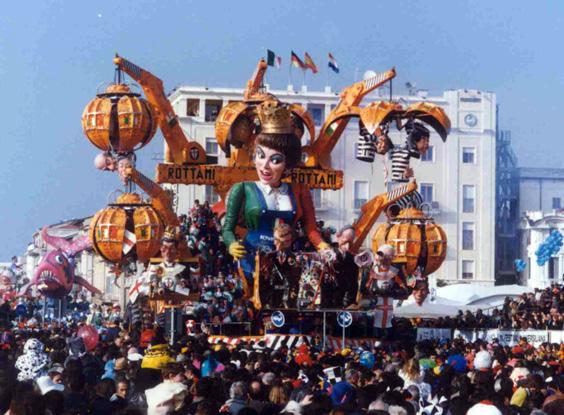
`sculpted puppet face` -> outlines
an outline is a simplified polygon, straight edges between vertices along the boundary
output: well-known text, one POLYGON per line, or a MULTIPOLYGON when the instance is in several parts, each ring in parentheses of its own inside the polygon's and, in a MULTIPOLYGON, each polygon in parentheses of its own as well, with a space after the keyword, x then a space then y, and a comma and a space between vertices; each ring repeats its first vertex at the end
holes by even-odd
POLYGON ((283 173, 286 168, 286 158, 283 153, 265 146, 257 145, 255 155, 255 166, 261 183, 275 187, 280 185, 283 173))
POLYGON ((177 247, 175 243, 171 242, 163 241, 161 245, 161 249, 160 249, 163 260, 168 263, 171 263, 175 261, 177 256, 177 247))
POLYGON ((429 289, 427 284, 425 283, 418 283, 414 289, 413 290, 413 296, 415 301, 418 306, 422 305, 429 294, 429 289))
POLYGON ((353 229, 347 229, 343 231, 338 235, 338 242, 339 250, 344 253, 348 252, 354 240, 355 234, 355 233, 353 229))

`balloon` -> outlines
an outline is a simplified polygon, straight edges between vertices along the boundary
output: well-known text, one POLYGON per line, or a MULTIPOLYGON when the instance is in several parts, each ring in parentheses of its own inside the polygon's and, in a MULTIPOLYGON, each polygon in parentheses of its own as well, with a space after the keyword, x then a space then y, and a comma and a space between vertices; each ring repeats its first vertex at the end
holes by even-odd
POLYGON ((373 368, 375 364, 375 358, 373 353, 368 351, 366 351, 361 354, 360 359, 360 364, 365 367, 369 369, 373 368))
POLYGON ((82 338, 87 351, 92 351, 97 345, 99 340, 99 336, 98 332, 95 327, 89 325, 85 325, 81 327, 77 331, 78 336, 82 338))

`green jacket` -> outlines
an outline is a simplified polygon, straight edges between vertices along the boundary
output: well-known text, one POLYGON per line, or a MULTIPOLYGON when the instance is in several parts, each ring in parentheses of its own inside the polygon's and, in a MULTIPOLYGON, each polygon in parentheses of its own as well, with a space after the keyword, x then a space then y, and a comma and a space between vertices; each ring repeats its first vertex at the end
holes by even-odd
MULTIPOLYGON (((261 217, 261 209, 258 192, 260 191, 254 182, 242 182, 234 185, 227 196, 226 212, 224 220, 222 234, 224 242, 227 246, 236 241, 235 229, 239 221, 240 213, 242 213, 243 222, 248 230, 255 230, 259 228, 259 224, 261 217)), ((304 225, 309 240, 317 247, 324 242, 317 228, 313 203, 309 189, 301 185, 295 184, 291 184, 290 189, 296 204, 296 213, 294 217, 294 222, 301 219, 304 225)))

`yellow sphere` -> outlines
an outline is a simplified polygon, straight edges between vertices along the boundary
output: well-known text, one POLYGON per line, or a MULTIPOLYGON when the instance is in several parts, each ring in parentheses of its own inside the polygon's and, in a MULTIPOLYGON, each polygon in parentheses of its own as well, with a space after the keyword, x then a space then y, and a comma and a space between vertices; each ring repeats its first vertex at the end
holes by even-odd
POLYGON ((164 230, 164 223, 157 213, 150 205, 144 204, 140 195, 127 193, 118 198, 115 203, 97 212, 92 219, 89 230, 89 236, 95 252, 109 262, 117 264, 134 254, 140 262, 146 262, 158 253, 164 230), (123 253, 126 240, 126 230, 135 235, 135 245, 125 254, 123 253))
POLYGON ((97 147, 105 151, 112 150, 119 153, 127 153, 141 148, 150 142, 156 131, 157 122, 153 108, 145 99, 139 97, 139 94, 132 93, 127 85, 119 84, 112 84, 104 92, 88 103, 83 112, 82 119, 82 128, 88 139, 97 147))
POLYGON ((403 265, 406 274, 413 274, 418 266, 421 266, 423 275, 428 275, 436 271, 441 265, 446 257, 447 239, 446 234, 443 229, 421 211, 413 208, 402 210, 398 216, 386 223, 379 225, 372 239, 372 248, 375 253, 381 245, 386 244, 393 246, 395 250, 394 263, 403 265))

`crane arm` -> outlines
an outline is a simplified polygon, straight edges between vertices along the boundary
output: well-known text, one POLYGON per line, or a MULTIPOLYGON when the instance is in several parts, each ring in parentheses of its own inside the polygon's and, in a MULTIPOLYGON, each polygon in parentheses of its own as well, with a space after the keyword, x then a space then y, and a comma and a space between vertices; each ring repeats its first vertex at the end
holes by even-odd
POLYGON ((368 79, 353 84, 343 90, 340 95, 340 100, 337 105, 331 112, 320 129, 317 139, 310 145, 307 151, 309 157, 306 162, 306 166, 311 167, 317 167, 330 168, 330 155, 337 142, 348 123, 351 113, 358 112, 358 106, 364 97, 371 92, 392 79, 397 75, 394 67, 390 70, 376 75, 368 79))
POLYGON ((361 215, 353 225, 356 237, 351 247, 351 252, 356 253, 363 243, 374 224, 383 211, 398 200, 418 189, 415 180, 407 184, 376 196, 361 207, 361 215))
POLYGON ((126 177, 137 185, 151 197, 151 204, 153 207, 159 214, 165 222, 167 226, 176 227, 181 226, 177 216, 172 207, 172 202, 168 193, 157 184, 134 168, 129 168, 126 173, 126 177))
POLYGON ((117 55, 114 59, 114 63, 118 68, 126 73, 138 83, 143 90, 148 101, 157 110, 158 123, 168 146, 173 159, 166 162, 173 162, 179 164, 201 164, 206 162, 206 154, 203 148, 197 142, 189 141, 185 135, 181 127, 176 114, 165 94, 162 80, 154 75, 131 62, 117 55))
POLYGON ((258 63, 254 73, 252 77, 248 82, 244 94, 244 101, 252 100, 255 96, 260 94, 260 90, 263 84, 264 75, 266 71, 268 66, 264 59, 261 59, 258 63))

